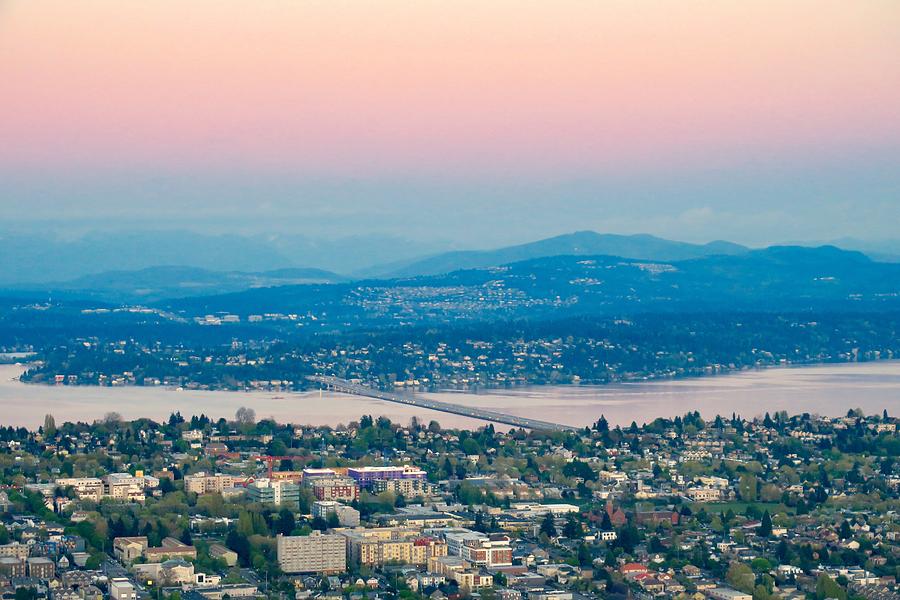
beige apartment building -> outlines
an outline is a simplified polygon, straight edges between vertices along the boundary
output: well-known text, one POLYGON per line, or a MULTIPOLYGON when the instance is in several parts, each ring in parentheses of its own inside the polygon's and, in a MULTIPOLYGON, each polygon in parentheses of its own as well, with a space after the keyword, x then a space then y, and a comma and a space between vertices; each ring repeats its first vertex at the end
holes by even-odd
POLYGON ((30 555, 30 546, 16 542, 11 542, 11 543, 0 545, 0 557, 11 557, 24 560, 30 555))
POLYGON ((142 476, 133 476, 127 473, 112 473, 104 477, 106 488, 106 495, 116 500, 132 502, 143 502, 145 498, 144 489, 146 485, 146 478, 142 476))
POLYGON ((105 486, 101 478, 89 477, 82 477, 74 478, 60 478, 55 481, 56 485, 61 488, 72 488, 79 499, 100 502, 105 493, 105 486))
POLYGON ((346 540, 344 536, 314 532, 307 536, 277 536, 277 558, 281 569, 286 573, 318 573, 331 574, 344 572, 346 568, 346 540))
POLYGON ((698 488, 692 488, 687 490, 687 494, 688 498, 695 502, 714 502, 722 499, 722 492, 719 488, 705 487, 700 487, 698 488))
POLYGON ((192 492, 199 495, 211 493, 221 493, 225 490, 234 487, 236 482, 242 482, 244 478, 237 478, 231 475, 221 474, 209 474, 202 472, 191 475, 185 475, 184 480, 185 492, 192 492))
POLYGON ((447 555, 447 544, 440 540, 424 536, 416 529, 399 527, 386 527, 388 528, 357 529, 340 532, 347 540, 347 553, 349 560, 355 564, 371 566, 382 566, 389 562, 394 562, 417 565, 426 565, 431 558, 447 555))

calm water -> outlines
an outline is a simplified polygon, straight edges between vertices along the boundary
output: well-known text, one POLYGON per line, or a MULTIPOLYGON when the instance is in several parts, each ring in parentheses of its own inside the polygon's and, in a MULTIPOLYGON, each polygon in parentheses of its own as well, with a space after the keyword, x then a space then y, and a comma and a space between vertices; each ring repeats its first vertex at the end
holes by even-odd
MULTIPOLYGON (((900 361, 771 369, 696 379, 661 382, 645 382, 604 386, 548 386, 473 394, 445 392, 427 396, 457 403, 495 409, 509 413, 579 426, 590 425, 603 413, 611 424, 629 425, 633 419, 640 424, 660 416, 670 417, 698 409, 707 418, 735 413, 748 417, 781 410, 794 414, 804 412, 832 415, 844 414, 850 408, 860 408, 869 414, 885 410, 900 414, 900 361)), ((362 414, 381 415, 405 424, 414 415, 425 421, 435 419, 445 426, 473 427, 482 424, 473 419, 348 395, 328 393, 206 392, 134 387, 112 388, 25 385, 16 379, 25 368, 18 365, 0 365, 0 424, 35 427, 42 423, 45 413, 52 413, 57 421, 94 421, 113 410, 127 419, 139 417, 163 419, 176 409, 187 415, 204 413, 212 418, 231 418, 240 406, 254 407, 258 418, 271 416, 279 421, 298 424, 333 425, 357 420, 362 414)))

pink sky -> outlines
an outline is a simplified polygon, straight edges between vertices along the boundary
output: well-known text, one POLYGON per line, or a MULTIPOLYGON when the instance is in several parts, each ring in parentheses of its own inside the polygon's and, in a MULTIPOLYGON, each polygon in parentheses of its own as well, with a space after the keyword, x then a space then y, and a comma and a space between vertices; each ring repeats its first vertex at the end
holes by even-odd
POLYGON ((442 174, 575 176, 600 171, 731 165, 745 161, 830 159, 900 144, 900 4, 895 0, 719 0, 704 2, 646 1, 371 0, 5 0, 0 6, 0 168, 97 172, 136 169, 231 169, 311 175, 357 176, 442 174))

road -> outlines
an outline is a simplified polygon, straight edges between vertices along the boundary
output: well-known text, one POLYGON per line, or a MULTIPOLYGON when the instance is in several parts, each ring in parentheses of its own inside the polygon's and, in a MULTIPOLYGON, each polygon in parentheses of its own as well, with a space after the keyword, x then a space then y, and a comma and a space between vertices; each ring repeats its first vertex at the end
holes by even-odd
POLYGON ((443 412, 469 417, 476 419, 536 430, 559 431, 577 431, 576 427, 534 419, 478 408, 464 406, 446 402, 427 399, 411 395, 404 395, 381 391, 373 388, 335 377, 321 376, 310 376, 306 379, 322 384, 330 389, 341 392, 443 412))

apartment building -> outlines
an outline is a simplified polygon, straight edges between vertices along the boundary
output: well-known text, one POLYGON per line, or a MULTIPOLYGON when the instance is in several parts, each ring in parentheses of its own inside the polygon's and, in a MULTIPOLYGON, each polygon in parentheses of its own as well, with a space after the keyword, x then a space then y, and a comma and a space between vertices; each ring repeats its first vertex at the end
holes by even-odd
POLYGON ((502 534, 492 534, 485 538, 464 541, 460 549, 460 556, 474 566, 492 568, 512 565, 512 550, 509 536, 502 534))
POLYGON ((284 506, 296 509, 299 508, 299 486, 289 481, 275 481, 268 479, 258 479, 247 486, 248 497, 251 501, 266 504, 272 504, 280 506, 284 506))
POLYGON ((79 499, 99 502, 105 494, 105 486, 103 480, 99 478, 89 477, 80 477, 76 478, 59 478, 54 483, 60 488, 72 488, 79 499))
POLYGON ((714 502, 722 499, 722 490, 718 488, 706 487, 690 488, 686 492, 687 497, 694 502, 714 502))
MULTIPOLYGON (((155 487, 147 485, 147 479, 142 475, 132 475, 128 473, 111 473, 103 478, 105 486, 105 495, 116 500, 132 502, 143 502, 145 498, 144 487, 155 487)), ((158 480, 156 482, 158 486, 158 480)))
POLYGON ((423 479, 384 479, 373 481, 371 488, 373 493, 389 492, 409 498, 421 497, 426 498, 435 495, 437 487, 423 479))
POLYGON ((317 500, 333 501, 352 502, 359 498, 359 485, 352 479, 344 477, 338 477, 330 478, 318 477, 309 480, 304 479, 305 484, 311 488, 314 496, 317 500))
POLYGON ((281 569, 286 573, 340 573, 346 571, 346 538, 340 535, 324 534, 316 531, 307 536, 277 536, 277 558, 281 569))
POLYGON ((489 535, 463 528, 441 529, 439 533, 446 543, 448 547, 449 554, 460 557, 473 566, 490 568, 512 565, 512 557, 511 538, 504 534, 493 534, 489 535))
POLYGON ((26 577, 26 562, 21 558, 9 556, 2 556, 0 559, 0 574, 7 578, 18 577, 26 577))
POLYGON ((447 545, 442 540, 421 535, 418 529, 399 527, 382 527, 384 528, 358 529, 340 532, 347 538, 347 553, 349 560, 355 564, 373 566, 382 566, 389 562, 419 565, 427 565, 430 558, 447 555, 447 545))
POLYGON ((27 559, 27 566, 28 576, 33 578, 49 580, 55 578, 55 563, 51 559, 44 557, 33 557, 27 559))
POLYGON ((25 560, 30 554, 30 548, 28 545, 17 542, 11 542, 11 543, 0 545, 0 557, 11 557, 25 560))
POLYGON ((185 492, 192 492, 200 495, 212 493, 223 493, 223 491, 234 487, 236 483, 241 483, 246 479, 224 474, 208 474, 204 472, 200 472, 192 475, 185 475, 184 480, 185 492))
POLYGON ((329 501, 317 501, 312 504, 311 512, 313 517, 318 517, 327 520, 330 514, 336 514, 339 524, 343 527, 355 527, 360 525, 360 514, 358 510, 335 501, 329 501))
POLYGON ((395 480, 425 480, 427 475, 426 472, 418 468, 409 466, 397 466, 375 467, 368 466, 362 467, 348 468, 347 475, 351 478, 356 481, 360 488, 365 489, 371 488, 376 481, 395 480))
POLYGON ((460 588, 467 589, 473 589, 483 587, 488 587, 493 585, 493 578, 491 575, 474 568, 466 561, 460 557, 456 556, 446 556, 434 558, 428 564, 429 571, 446 577, 457 582, 460 588))

